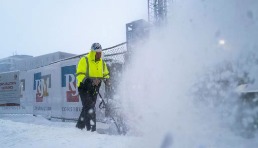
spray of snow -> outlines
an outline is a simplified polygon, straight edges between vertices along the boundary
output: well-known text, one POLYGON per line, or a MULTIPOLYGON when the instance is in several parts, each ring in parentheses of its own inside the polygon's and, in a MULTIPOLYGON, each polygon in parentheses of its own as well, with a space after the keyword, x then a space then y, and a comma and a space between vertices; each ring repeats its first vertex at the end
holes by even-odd
MULTIPOLYGON (((146 44, 142 45, 135 49, 131 64, 128 66, 121 82, 120 91, 124 113, 128 121, 131 131, 144 136, 146 147, 158 147, 162 146, 161 141, 170 141, 168 145, 178 147, 247 147, 245 139, 235 135, 229 128, 227 123, 232 121, 221 120, 221 116, 218 113, 220 109, 215 107, 200 106, 196 106, 193 95, 190 90, 192 90, 195 83, 199 81, 204 75, 208 71, 224 61, 233 61, 239 58, 242 53, 246 53, 257 50, 256 45, 258 22, 257 2, 253 0, 248 0, 244 2, 237 0, 231 0, 227 1, 219 0, 214 2, 202 0, 181 0, 173 2, 170 19, 167 27, 153 31, 149 40, 146 44)), ((249 141, 251 145, 256 141, 249 141)), ((225 77, 230 77, 230 75, 225 74, 225 77)), ((229 117, 228 120, 233 120, 229 117)))

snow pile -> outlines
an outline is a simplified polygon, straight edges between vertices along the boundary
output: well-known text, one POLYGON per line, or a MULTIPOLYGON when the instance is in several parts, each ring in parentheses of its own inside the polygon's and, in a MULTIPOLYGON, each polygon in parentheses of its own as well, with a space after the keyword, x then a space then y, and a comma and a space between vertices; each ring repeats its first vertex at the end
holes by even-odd
MULTIPOLYGON (((257 37, 258 21, 257 2, 250 0, 243 2, 239 0, 230 0, 225 2, 221 0, 212 2, 203 0, 182 0, 173 2, 171 17, 168 27, 153 32, 149 42, 135 50, 131 65, 128 66, 121 84, 120 91, 120 95, 124 109, 124 113, 128 121, 132 134, 139 134, 148 139, 145 147, 158 147, 162 145, 162 141, 166 141, 176 147, 254 147, 258 142, 255 138, 247 140, 242 137, 235 134, 229 127, 232 122, 234 117, 228 115, 227 118, 220 118, 224 108, 228 110, 234 107, 230 102, 237 99, 232 90, 237 84, 232 83, 230 88, 218 97, 229 99, 228 104, 221 107, 211 106, 205 106, 208 104, 196 105, 194 101, 196 96, 192 93, 194 86, 202 80, 206 81, 205 76, 206 74, 216 70, 221 63, 223 68, 228 63, 235 63, 240 55, 247 59, 244 63, 250 62, 246 56, 257 51, 257 37)), ((230 80, 233 74, 225 71, 220 77, 230 80)), ((243 68, 240 66, 235 68, 235 72, 241 71, 240 77, 245 72, 239 68, 243 68)), ((251 65, 247 70, 251 72, 251 69, 255 67, 255 63, 251 61, 251 65)), ((211 75, 212 79, 216 79, 216 75, 211 75)), ((220 85, 218 85, 220 91, 224 88, 220 85)), ((208 95, 206 99, 212 97, 208 95)))

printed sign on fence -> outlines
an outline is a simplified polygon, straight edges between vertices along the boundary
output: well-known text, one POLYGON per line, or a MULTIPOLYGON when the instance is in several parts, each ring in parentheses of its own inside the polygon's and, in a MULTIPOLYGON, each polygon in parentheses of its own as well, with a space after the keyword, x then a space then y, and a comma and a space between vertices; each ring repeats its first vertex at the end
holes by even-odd
POLYGON ((51 75, 44 75, 44 76, 39 72, 40 73, 35 73, 34 76, 34 85, 33 89, 36 90, 36 102, 43 102, 43 97, 49 96, 49 94, 48 89, 51 88, 51 75))
POLYGON ((23 96, 25 92, 25 79, 21 79, 20 82, 20 98, 23 98, 23 96))
POLYGON ((62 85, 62 88, 65 88, 66 94, 66 101, 69 102, 79 102, 79 97, 77 88, 76 83, 76 79, 75 75, 76 71, 76 65, 71 65, 73 66, 66 66, 61 68, 62 85))
POLYGON ((19 104, 20 102, 20 97, 19 80, 19 72, 10 72, 8 73, 1 73, 0 76, 0 104, 4 104, 11 103, 19 104))

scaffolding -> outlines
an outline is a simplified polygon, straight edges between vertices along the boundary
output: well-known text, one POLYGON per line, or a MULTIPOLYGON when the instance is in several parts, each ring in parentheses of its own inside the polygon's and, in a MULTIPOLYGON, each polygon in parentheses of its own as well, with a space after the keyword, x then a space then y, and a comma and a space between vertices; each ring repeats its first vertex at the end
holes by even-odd
POLYGON ((168 10, 168 6, 171 0, 148 0, 148 20, 150 24, 157 26, 159 26, 167 22, 167 16, 168 10))

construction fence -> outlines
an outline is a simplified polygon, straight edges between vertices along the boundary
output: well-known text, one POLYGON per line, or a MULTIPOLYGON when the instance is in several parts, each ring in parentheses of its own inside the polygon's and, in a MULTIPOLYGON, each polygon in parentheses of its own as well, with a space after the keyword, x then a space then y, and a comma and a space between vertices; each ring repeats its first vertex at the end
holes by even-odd
MULTIPOLYGON (((87 54, 87 53, 54 62, 48 65, 33 69, 24 71, 9 72, 0 74, 0 84, 4 84, 0 86, 7 89, 1 89, 0 94, 0 114, 26 114, 41 115, 45 116, 49 118, 72 119, 77 119, 79 116, 82 107, 77 88, 76 83, 76 67, 78 62, 81 57, 87 54), (3 75, 14 76, 9 79, 2 79, 3 75), (4 97, 9 95, 13 97, 4 97)), ((121 72, 122 68, 125 63, 125 55, 127 51, 126 43, 122 43, 115 46, 109 48, 103 49, 104 56, 103 58, 107 63, 111 76, 111 80, 115 76, 117 72, 121 72)), ((97 110, 97 117, 101 118, 104 114, 99 110, 97 110)), ((105 94, 105 89, 103 84, 100 91, 103 97, 105 94)), ((116 84, 114 80, 114 84, 116 84)), ((99 102, 97 102, 97 106, 99 102)))

